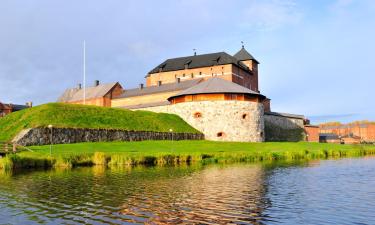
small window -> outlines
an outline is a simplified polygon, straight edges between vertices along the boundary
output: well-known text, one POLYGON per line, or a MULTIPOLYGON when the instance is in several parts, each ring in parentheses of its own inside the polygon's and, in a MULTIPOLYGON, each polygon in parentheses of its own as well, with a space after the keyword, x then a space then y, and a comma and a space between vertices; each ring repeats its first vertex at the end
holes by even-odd
POLYGON ((247 119, 248 117, 248 113, 247 115, 246 113, 242 115, 242 119, 247 119))
POLYGON ((231 100, 237 100, 237 94, 231 94, 230 97, 231 100))
POLYGON ((218 132, 217 135, 217 137, 224 137, 224 132, 218 132))
POLYGON ((194 78, 194 74, 192 72, 191 74, 191 78, 194 78))
POLYGON ((185 73, 184 72, 183 77, 185 77, 185 73))
POLYGON ((201 118, 202 117, 202 113, 199 112, 195 112, 194 114, 194 118, 201 118))
POLYGON ((202 72, 199 72, 199 75, 202 75, 202 72))

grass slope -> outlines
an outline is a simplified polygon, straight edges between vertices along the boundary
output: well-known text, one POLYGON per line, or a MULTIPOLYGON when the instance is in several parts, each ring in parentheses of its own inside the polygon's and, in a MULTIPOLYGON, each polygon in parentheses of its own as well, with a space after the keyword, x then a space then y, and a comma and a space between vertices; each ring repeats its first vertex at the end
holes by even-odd
POLYGON ((133 111, 121 109, 90 106, 77 105, 57 103, 50 103, 13 113, 0 119, 0 141, 9 141, 19 132, 23 129, 28 128, 45 127, 51 124, 55 127, 62 128, 93 128, 116 129, 142 131, 168 132, 172 128, 174 132, 183 133, 181 132, 199 133, 179 117, 175 115, 162 113, 156 113, 144 111, 133 111))
POLYGON ((52 151, 52 156, 49 155, 49 146, 38 146, 30 147, 36 152, 23 152, 0 159, 0 168, 7 169, 18 167, 72 167, 82 165, 97 165, 118 166, 141 165, 173 165, 190 163, 194 162, 213 163, 242 162, 275 161, 273 160, 297 160, 320 159, 347 157, 353 157, 371 155, 375 155, 375 145, 346 145, 314 143, 301 142, 297 143, 276 142, 260 143, 238 143, 203 141, 144 141, 142 142, 123 142, 101 143, 85 143, 58 145, 54 145, 52 151))

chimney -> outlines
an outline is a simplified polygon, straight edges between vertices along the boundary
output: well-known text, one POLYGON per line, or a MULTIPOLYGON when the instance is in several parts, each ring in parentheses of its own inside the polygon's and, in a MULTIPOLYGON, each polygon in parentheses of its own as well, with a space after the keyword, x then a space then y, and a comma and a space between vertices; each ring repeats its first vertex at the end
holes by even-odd
POLYGON ((100 83, 99 80, 95 80, 94 83, 95 88, 97 85, 98 87, 100 83))
POLYGON ((142 83, 139 85, 140 89, 143 89, 144 88, 144 84, 142 83))
POLYGON ((82 89, 82 84, 80 82, 77 87, 79 88, 77 89, 82 89))
POLYGON ((182 78, 176 78, 176 82, 179 83, 180 83, 181 79, 182 78))
POLYGON ((161 86, 162 85, 162 81, 158 81, 158 86, 161 86))

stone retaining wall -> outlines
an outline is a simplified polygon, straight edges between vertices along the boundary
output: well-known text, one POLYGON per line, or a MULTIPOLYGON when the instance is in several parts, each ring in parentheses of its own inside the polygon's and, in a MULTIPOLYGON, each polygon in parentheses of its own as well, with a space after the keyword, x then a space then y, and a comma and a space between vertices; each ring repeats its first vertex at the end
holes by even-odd
POLYGON ((122 141, 133 141, 156 140, 204 140, 204 134, 182 133, 159 132, 143 131, 130 131, 118 130, 96 129, 85 129, 63 128, 52 128, 52 139, 51 136, 51 130, 47 128, 33 128, 24 130, 17 135, 12 141, 24 146, 37 145, 47 145, 51 144, 51 138, 54 145, 55 144, 61 144, 85 142, 99 142, 122 141))
POLYGON ((293 117, 275 113, 271 115, 264 114, 265 134, 265 141, 289 141, 293 142, 300 141, 304 141, 305 139, 304 122, 304 118, 293 117))

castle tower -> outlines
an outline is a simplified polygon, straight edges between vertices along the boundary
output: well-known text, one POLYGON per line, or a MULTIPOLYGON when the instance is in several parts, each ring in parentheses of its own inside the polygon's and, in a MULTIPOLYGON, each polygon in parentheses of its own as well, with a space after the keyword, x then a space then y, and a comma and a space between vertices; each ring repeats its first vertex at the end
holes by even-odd
POLYGON ((223 141, 260 142, 264 141, 264 112, 263 103, 265 96, 233 82, 222 79, 218 77, 214 77, 207 80, 168 98, 171 104, 166 112, 178 115, 192 126, 204 134, 206 140, 223 141))
POLYGON ((259 90, 258 79, 258 65, 259 63, 245 48, 243 44, 241 50, 237 52, 234 56, 237 59, 244 64, 252 71, 253 75, 252 74, 253 77, 247 82, 250 82, 250 89, 260 92, 259 90))

